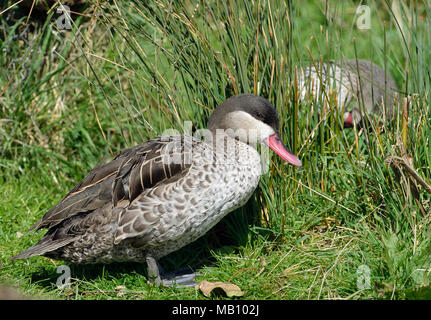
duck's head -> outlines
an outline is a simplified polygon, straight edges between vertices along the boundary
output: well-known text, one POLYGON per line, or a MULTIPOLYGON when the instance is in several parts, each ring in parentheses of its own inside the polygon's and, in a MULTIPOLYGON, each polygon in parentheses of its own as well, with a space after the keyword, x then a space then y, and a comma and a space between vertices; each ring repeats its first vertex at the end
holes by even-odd
POLYGON ((208 123, 208 129, 215 134, 220 130, 233 138, 249 144, 263 143, 273 150, 276 154, 289 163, 296 166, 302 166, 301 162, 284 144, 278 134, 279 128, 279 118, 277 112, 272 104, 268 101, 260 96, 249 94, 241 94, 230 97, 216 108, 210 117, 208 123))

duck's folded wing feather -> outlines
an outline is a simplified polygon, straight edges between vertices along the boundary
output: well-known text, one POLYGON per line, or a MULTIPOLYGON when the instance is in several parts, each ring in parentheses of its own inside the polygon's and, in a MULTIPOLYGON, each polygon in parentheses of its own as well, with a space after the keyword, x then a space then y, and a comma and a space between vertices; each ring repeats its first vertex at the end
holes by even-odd
POLYGON ((171 163, 164 161, 164 157, 175 155, 183 159, 188 151, 184 146, 184 137, 178 136, 171 137, 161 137, 150 140, 143 144, 127 149, 122 152, 110 162, 99 164, 56 205, 29 229, 50 228, 57 225, 61 222, 80 213, 90 212, 105 205, 110 202, 115 206, 118 201, 123 200, 133 201, 137 197, 145 190, 174 177, 178 175, 182 176, 189 168, 191 164, 184 161, 178 161, 171 163))

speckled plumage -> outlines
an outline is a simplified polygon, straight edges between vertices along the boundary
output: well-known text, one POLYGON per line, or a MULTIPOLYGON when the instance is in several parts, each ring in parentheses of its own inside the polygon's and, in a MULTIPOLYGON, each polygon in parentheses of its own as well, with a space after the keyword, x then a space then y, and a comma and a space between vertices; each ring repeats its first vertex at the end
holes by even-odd
MULTIPOLYGON (((181 165, 180 178, 174 174, 146 189, 143 182, 138 196, 134 197, 131 192, 125 192, 126 196, 120 199, 108 199, 104 205, 94 210, 88 210, 88 204, 83 201, 73 202, 74 208, 69 204, 69 217, 58 222, 58 211, 50 211, 41 220, 36 223, 34 227, 47 226, 52 228, 39 243, 47 242, 52 244, 57 238, 67 242, 58 248, 42 253, 47 256, 76 263, 88 263, 120 261, 145 261, 146 254, 150 254, 157 259, 192 242, 204 234, 229 212, 241 206, 250 198, 258 183, 260 175, 260 156, 253 147, 226 136, 227 142, 237 146, 233 156, 214 151, 211 145, 190 137, 189 145, 184 149, 184 136, 171 136, 151 140, 142 145, 126 150, 114 159, 114 162, 120 158, 132 159, 151 146, 152 150, 158 146, 162 155, 166 149, 170 157, 181 148, 182 161, 187 163, 181 165), (246 163, 237 156, 238 152, 248 155, 246 163)), ((111 194, 115 193, 115 180, 124 165, 124 161, 118 162, 119 168, 116 172, 92 184, 81 184, 65 197, 55 208, 60 209, 63 202, 71 202, 74 193, 85 192, 87 188, 111 189, 111 194)), ((142 169, 149 160, 143 157, 124 173, 121 178, 124 190, 131 191, 132 175, 136 171, 142 177, 142 169)), ((23 252, 18 258, 34 255, 31 247, 28 252, 23 252)), ((83 180, 93 181, 87 177, 83 180)), ((103 171, 102 165, 98 170, 103 171)))

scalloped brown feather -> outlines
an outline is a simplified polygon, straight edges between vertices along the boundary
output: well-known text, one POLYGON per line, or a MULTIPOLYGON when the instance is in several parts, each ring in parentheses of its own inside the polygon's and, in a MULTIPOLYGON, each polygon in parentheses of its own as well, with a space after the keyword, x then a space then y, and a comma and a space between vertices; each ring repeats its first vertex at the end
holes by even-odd
MULTIPOLYGON (((56 205, 51 209, 38 221, 29 229, 52 228, 61 222, 74 216, 79 213, 89 212, 101 207, 110 202, 116 205, 118 201, 125 199, 131 202, 142 193, 145 189, 154 187, 156 185, 172 179, 176 175, 183 176, 191 165, 183 162, 180 164, 167 164, 162 161, 162 155, 161 151, 166 144, 173 141, 171 137, 158 137, 140 145, 124 150, 110 162, 105 164, 101 163, 91 170, 83 180, 78 184, 56 205)), ((184 142, 177 146, 181 148, 170 151, 177 153, 184 159, 184 142)))

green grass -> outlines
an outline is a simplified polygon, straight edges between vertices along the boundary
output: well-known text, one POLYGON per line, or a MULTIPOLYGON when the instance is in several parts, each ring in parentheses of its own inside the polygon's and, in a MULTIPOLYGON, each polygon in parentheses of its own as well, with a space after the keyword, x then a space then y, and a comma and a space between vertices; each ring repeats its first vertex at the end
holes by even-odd
POLYGON ((9 258, 38 241, 44 231, 25 234, 29 227, 60 199, 102 158, 161 134, 170 127, 183 131, 184 121, 193 121, 195 128, 203 128, 212 109, 230 95, 243 92, 259 94, 269 99, 280 112, 282 138, 300 157, 304 167, 298 170, 285 165, 274 157, 270 171, 262 178, 254 197, 242 208, 232 213, 200 240, 161 260, 166 271, 194 264, 208 281, 231 281, 244 290, 246 299, 384 299, 429 298, 430 240, 430 195, 419 185, 417 194, 409 187, 406 171, 399 177, 386 160, 388 156, 402 155, 396 142, 402 126, 401 118, 386 126, 384 134, 376 131, 340 130, 333 115, 322 121, 311 101, 296 103, 294 84, 295 66, 321 60, 347 58, 369 59, 388 70, 403 93, 414 95, 408 118, 406 148, 419 175, 429 184, 431 155, 430 68, 425 53, 430 51, 430 5, 428 1, 415 1, 398 11, 382 1, 371 1, 371 30, 357 30, 355 23, 356 1, 309 1, 300 3, 277 0, 254 1, 201 1, 198 6, 187 1, 182 5, 163 0, 151 6, 138 1, 120 1, 87 8, 85 12, 93 17, 76 18, 72 31, 57 30, 54 10, 46 17, 27 20, 14 9, 0 16, 0 60, 7 68, 0 73, 0 231, 0 282, 15 286, 28 295, 59 299, 205 299, 203 295, 193 289, 160 288, 146 284, 145 266, 130 263, 72 267, 71 290, 58 290, 56 268, 64 263, 40 257, 10 262, 9 258), (371 287, 364 289, 357 285, 362 265, 369 266, 371 287))

